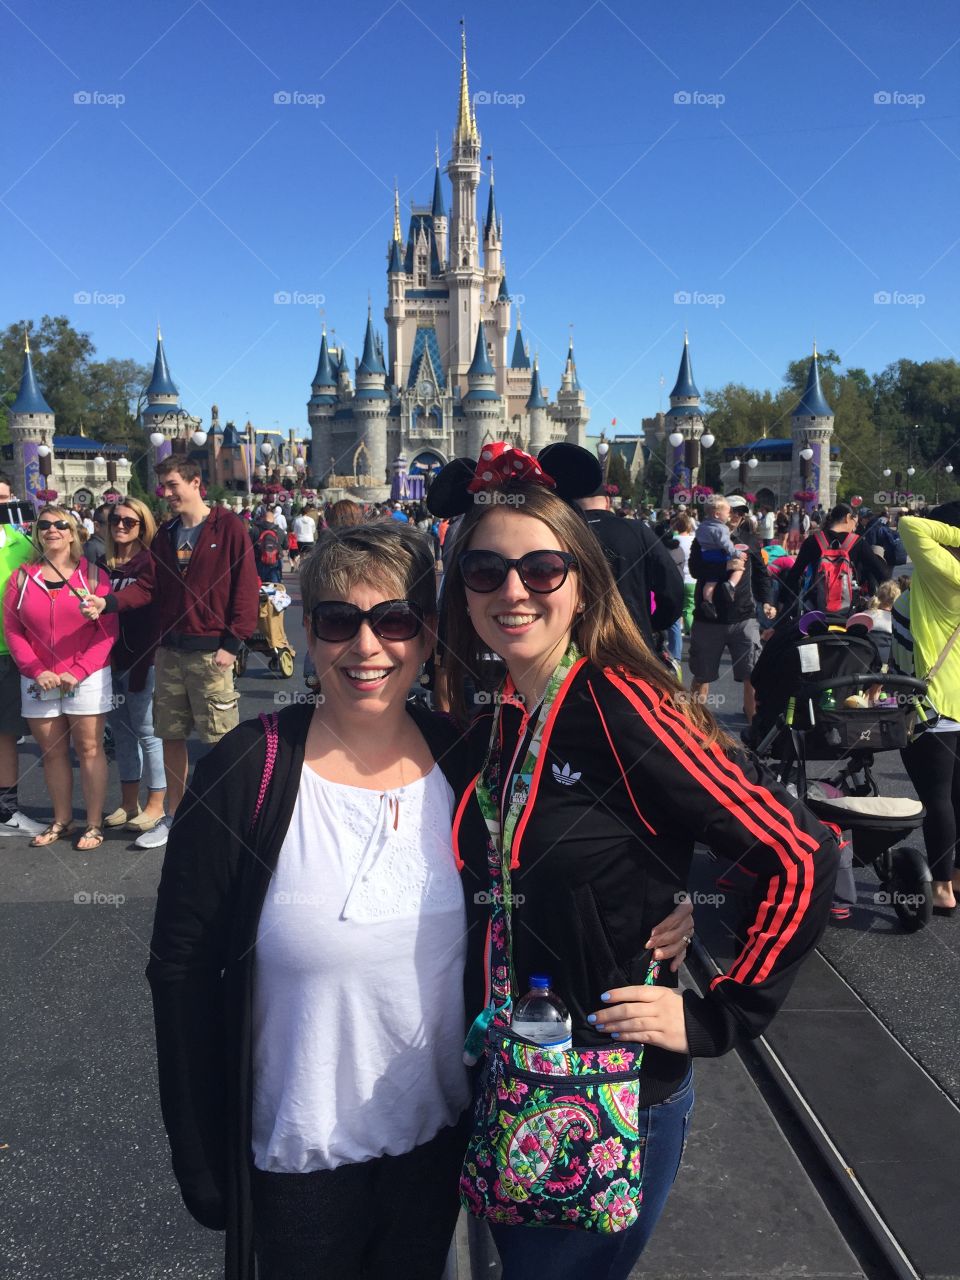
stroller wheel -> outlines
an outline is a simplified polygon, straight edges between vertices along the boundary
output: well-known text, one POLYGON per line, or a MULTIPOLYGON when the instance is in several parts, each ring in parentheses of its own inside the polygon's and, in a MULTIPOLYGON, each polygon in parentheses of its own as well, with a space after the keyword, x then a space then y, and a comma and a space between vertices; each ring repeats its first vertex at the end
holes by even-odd
POLYGON ((289 649, 282 649, 278 656, 278 663, 280 675, 284 678, 290 678, 294 673, 295 666, 294 661, 294 657, 289 649))
POLYGON ((892 855, 892 875, 889 885, 889 893, 897 916, 903 928, 908 932, 915 932, 924 927, 931 919, 933 902, 932 891, 932 880, 925 856, 921 850, 905 846, 894 851, 892 855))

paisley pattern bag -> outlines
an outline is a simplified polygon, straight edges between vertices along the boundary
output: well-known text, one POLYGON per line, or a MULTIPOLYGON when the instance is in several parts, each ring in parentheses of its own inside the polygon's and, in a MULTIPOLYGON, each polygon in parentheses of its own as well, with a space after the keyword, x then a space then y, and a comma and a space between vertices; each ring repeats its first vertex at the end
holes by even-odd
MULTIPOLYGON (((637 1221, 641 1203, 647 1112, 639 1106, 641 1053, 623 1047, 550 1050, 521 1039, 510 1032, 510 1017, 517 986, 513 970, 510 849, 519 814, 528 797, 530 782, 553 699, 579 654, 571 646, 550 681, 533 737, 501 820, 496 798, 500 795, 499 704, 494 719, 487 759, 475 789, 487 827, 491 917, 488 952, 490 1002, 468 1034, 465 1057, 470 1061, 483 1052, 473 1126, 460 1181, 461 1203, 473 1216, 504 1224, 554 1226, 613 1234, 627 1229, 637 1221)), ((644 982, 655 983, 660 965, 650 965, 644 982)))

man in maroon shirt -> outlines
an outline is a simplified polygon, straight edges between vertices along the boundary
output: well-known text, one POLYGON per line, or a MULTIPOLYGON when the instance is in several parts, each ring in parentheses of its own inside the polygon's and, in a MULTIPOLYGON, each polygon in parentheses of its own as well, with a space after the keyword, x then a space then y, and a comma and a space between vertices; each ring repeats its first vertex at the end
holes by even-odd
POLYGON ((169 815, 135 841, 139 847, 151 848, 165 845, 172 819, 186 788, 188 769, 187 740, 193 731, 208 745, 216 742, 238 723, 238 693, 234 687, 233 664, 241 643, 256 630, 260 586, 245 524, 227 509, 207 507, 200 493, 200 466, 185 457, 171 456, 157 466, 157 476, 173 518, 162 525, 152 543, 149 567, 140 580, 105 598, 90 596, 84 609, 88 616, 139 608, 155 599, 158 603, 161 640, 156 654, 155 731, 163 741, 169 815))

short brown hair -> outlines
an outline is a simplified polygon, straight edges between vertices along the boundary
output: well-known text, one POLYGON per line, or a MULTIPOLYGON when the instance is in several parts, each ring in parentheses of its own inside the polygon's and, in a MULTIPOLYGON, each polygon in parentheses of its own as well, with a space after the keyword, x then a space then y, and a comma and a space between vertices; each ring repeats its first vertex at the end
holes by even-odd
POLYGON ((195 460, 179 455, 168 455, 155 468, 156 477, 161 483, 168 478, 170 474, 175 472, 185 481, 189 483, 195 479, 202 479, 202 473, 200 465, 195 460))
POLYGON ((326 519, 329 528, 355 527, 364 523, 363 510, 359 504, 348 499, 344 499, 334 503, 328 510, 326 519))
POLYGON ((431 542, 423 533, 408 525, 390 522, 328 529, 318 537, 313 551, 304 561, 299 573, 304 613, 308 617, 323 595, 333 592, 345 597, 351 588, 361 584, 374 583, 418 605, 426 618, 437 613, 435 561, 431 542))

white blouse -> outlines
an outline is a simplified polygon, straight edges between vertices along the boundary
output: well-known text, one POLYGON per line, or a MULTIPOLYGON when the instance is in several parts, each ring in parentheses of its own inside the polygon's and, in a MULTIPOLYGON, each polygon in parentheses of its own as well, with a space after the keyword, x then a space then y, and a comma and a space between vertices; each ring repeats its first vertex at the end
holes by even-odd
POLYGON ((327 781, 304 764, 296 804, 260 916, 254 961, 253 1026, 254 1083, 252 1144, 255 1166, 268 1172, 308 1172, 410 1151, 459 1118, 471 1096, 461 1054, 464 1034, 463 970, 466 952, 466 915, 452 848, 453 793, 438 765, 421 780, 385 793, 327 781))

